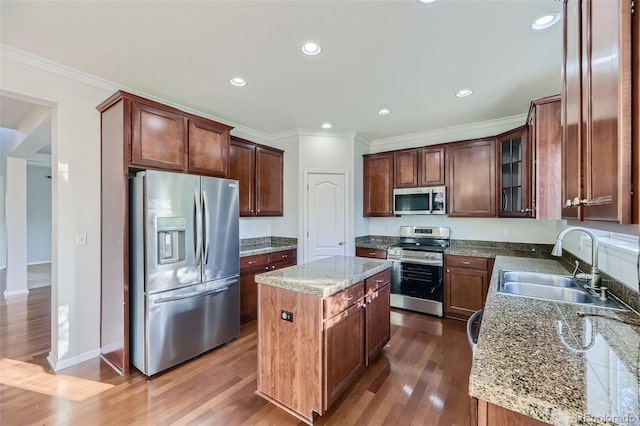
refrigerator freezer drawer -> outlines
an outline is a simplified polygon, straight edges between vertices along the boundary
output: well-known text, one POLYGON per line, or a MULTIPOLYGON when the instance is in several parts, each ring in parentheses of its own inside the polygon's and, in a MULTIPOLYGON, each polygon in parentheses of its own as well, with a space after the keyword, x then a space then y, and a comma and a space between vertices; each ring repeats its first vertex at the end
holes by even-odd
MULTIPOLYGON (((139 365, 141 360, 134 360, 133 364, 146 375, 150 376, 187 360, 240 336, 239 307, 239 277, 234 277, 201 284, 174 291, 158 293, 147 296, 145 330, 146 348, 143 365, 139 365)), ((138 340, 134 345, 144 344, 138 340)))

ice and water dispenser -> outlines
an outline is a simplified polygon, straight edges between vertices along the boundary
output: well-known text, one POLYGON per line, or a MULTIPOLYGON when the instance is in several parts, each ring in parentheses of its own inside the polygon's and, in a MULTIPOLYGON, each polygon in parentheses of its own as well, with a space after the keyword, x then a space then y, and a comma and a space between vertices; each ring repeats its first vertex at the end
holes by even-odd
POLYGON ((164 265, 179 262, 185 260, 185 238, 186 222, 184 217, 157 217, 157 234, 158 256, 158 264, 164 265))

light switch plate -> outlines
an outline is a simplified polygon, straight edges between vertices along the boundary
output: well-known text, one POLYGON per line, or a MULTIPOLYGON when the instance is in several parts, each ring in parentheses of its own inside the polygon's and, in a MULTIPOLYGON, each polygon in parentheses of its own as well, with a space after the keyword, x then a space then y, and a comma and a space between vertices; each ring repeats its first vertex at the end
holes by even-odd
POLYGON ((87 244, 87 233, 77 233, 76 236, 76 245, 79 246, 86 246, 87 244))

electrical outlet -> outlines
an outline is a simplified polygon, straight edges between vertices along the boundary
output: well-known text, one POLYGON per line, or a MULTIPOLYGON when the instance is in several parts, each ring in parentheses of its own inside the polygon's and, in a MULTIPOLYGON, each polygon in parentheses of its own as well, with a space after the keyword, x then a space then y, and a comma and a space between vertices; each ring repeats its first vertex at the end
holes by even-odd
POLYGON ((87 244, 87 233, 77 233, 76 236, 76 245, 79 246, 86 246, 87 244))
POLYGON ((511 235, 511 228, 505 227, 504 230, 504 235, 508 237, 512 236, 511 235))
POLYGON ((288 311, 282 310, 281 311, 281 319, 285 321, 292 322, 293 322, 293 313, 288 311))

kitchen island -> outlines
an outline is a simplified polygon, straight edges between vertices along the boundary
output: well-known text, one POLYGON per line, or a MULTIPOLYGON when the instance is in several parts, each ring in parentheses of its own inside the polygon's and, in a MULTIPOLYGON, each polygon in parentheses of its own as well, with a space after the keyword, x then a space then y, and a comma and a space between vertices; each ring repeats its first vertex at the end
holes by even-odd
POLYGON ((625 312, 588 306, 511 296, 496 292, 500 269, 563 274, 568 272, 559 261, 497 256, 473 361, 469 384, 470 395, 478 399, 478 425, 540 424, 567 425, 640 424, 640 316, 633 311, 625 312))
POLYGON ((336 399, 372 360, 378 355, 390 338, 389 298, 391 261, 344 256, 332 257, 257 275, 254 279, 258 285, 258 373, 256 393, 308 424, 312 424, 316 417, 325 413, 336 399))

